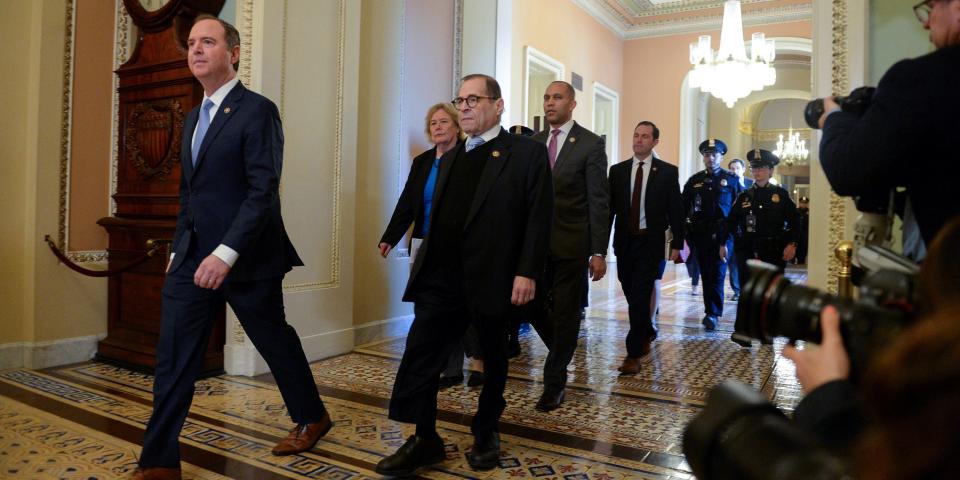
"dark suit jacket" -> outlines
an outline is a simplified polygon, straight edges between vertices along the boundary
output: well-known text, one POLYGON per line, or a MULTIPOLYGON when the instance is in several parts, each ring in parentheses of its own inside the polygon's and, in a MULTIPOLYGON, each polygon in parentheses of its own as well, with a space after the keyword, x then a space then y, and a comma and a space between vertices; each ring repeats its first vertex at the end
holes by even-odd
MULTIPOLYGON (((551 255, 561 258, 583 258, 593 254, 605 254, 609 237, 609 195, 607 175, 607 162, 604 140, 575 122, 559 152, 552 173, 554 193, 554 213, 550 247, 551 255)), ((550 134, 548 129, 533 135, 533 139, 548 144, 550 134)))
POLYGON ((950 46, 918 58, 899 62, 889 69, 881 79, 871 104, 862 117, 841 111, 830 114, 825 122, 820 148, 820 161, 831 186, 840 196, 875 195, 878 189, 884 192, 895 186, 906 187, 924 241, 929 245, 938 230, 951 218, 960 213, 960 203, 955 192, 955 181, 949 172, 955 166, 957 133, 960 129, 960 92, 955 83, 960 74, 960 46, 950 46))
POLYGON ((192 109, 185 119, 181 151, 180 209, 172 247, 175 257, 170 269, 171 274, 182 264, 193 241, 198 254, 205 258, 221 243, 240 254, 225 281, 251 281, 280 276, 302 263, 286 233, 281 216, 279 186, 282 164, 283 134, 278 110, 271 101, 238 83, 226 96, 207 131, 200 149, 195 168, 192 160, 191 145, 200 107, 192 109))
MULTIPOLYGON (((502 129, 499 135, 489 142, 492 147, 464 224, 462 252, 462 265, 468 301, 471 307, 486 314, 501 315, 509 305, 515 276, 539 278, 545 265, 553 211, 553 192, 545 145, 529 138, 513 135, 502 129)), ((435 202, 444 202, 444 190, 453 163, 465 155, 465 144, 462 143, 442 157, 435 193, 435 202)), ((404 296, 404 301, 416 301, 417 282, 431 249, 429 230, 415 260, 404 296)), ((434 224, 431 217, 431 231, 434 224)))
POLYGON ((414 225, 413 235, 418 238, 423 222, 423 195, 426 182, 436 156, 436 146, 415 157, 412 163, 408 177, 389 223, 379 243, 387 243, 394 248, 406 232, 412 221, 414 225))
MULTIPOLYGON (((653 158, 647 183, 644 204, 647 228, 652 235, 658 235, 660 245, 664 243, 665 229, 670 228, 673 234, 671 249, 682 250, 684 237, 684 221, 683 202, 681 198, 677 167, 659 159, 653 158)), ((616 254, 621 255, 628 235, 629 215, 632 198, 631 183, 632 157, 611 167, 610 172, 610 223, 615 225, 613 246, 616 254)))

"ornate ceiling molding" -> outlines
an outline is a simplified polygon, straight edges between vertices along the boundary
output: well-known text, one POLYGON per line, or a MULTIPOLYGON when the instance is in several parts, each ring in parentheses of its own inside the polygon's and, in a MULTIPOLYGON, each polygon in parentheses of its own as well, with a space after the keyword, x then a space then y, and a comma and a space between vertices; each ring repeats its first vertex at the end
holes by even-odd
MULTIPOLYGON (((638 15, 629 16, 611 5, 611 0, 571 0, 578 6, 589 14, 623 40, 654 37, 719 30, 722 24, 722 12, 709 15, 692 15, 677 17, 657 18, 669 14, 697 12, 722 6, 722 2, 693 0, 678 2, 680 5, 672 7, 655 7, 647 0, 616 0, 623 9, 632 14, 634 8, 627 5, 650 4, 649 8, 638 15)), ((744 26, 783 23, 808 20, 812 20, 812 2, 745 11, 742 16, 744 26)), ((743 4, 760 3, 766 0, 741 0, 743 4)))

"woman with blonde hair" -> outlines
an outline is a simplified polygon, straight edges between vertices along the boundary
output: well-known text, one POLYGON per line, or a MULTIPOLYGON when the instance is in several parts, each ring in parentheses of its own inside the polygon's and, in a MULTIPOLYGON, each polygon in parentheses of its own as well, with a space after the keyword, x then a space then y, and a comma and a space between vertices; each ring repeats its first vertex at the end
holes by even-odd
MULTIPOLYGON (((410 263, 413 264, 422 241, 429 231, 431 210, 433 206, 435 186, 443 156, 455 148, 465 137, 459 123, 457 112, 450 103, 437 103, 429 108, 425 120, 425 134, 435 146, 414 158, 409 175, 389 223, 379 243, 379 252, 384 259, 403 237, 413 222, 414 227, 410 244, 410 263)), ((447 368, 442 374, 440 383, 441 388, 451 386, 463 380, 462 368, 464 351, 472 358, 479 359, 479 347, 474 340, 475 336, 469 329, 464 337, 463 348, 457 348, 452 354, 447 368)), ((471 378, 471 386, 480 385, 479 377, 472 373, 471 378)), ((482 369, 482 364, 477 361, 473 369, 482 369)))

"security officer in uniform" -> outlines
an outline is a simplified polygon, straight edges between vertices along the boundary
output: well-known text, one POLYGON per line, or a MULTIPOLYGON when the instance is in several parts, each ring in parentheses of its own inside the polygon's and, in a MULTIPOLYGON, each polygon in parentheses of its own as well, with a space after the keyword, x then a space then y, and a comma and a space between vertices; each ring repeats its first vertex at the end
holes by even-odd
MULTIPOLYGON (((754 180, 753 186, 743 191, 737 199, 727 219, 727 230, 733 235, 736 260, 739 264, 741 287, 745 285, 750 275, 746 262, 750 259, 756 259, 774 265, 783 271, 787 262, 793 260, 797 246, 797 230, 796 226, 797 210, 787 191, 783 188, 769 183, 774 168, 779 162, 779 158, 768 150, 754 149, 747 154, 754 180)), ((741 320, 738 316, 735 326, 735 332, 730 339, 748 349, 751 345, 749 337, 736 333, 741 331, 741 320)), ((726 245, 720 248, 721 257, 727 257, 726 245)))
POLYGON ((797 251, 796 260, 796 264, 806 264, 807 253, 809 244, 809 198, 805 196, 801 196, 798 200, 796 228, 797 228, 797 240, 799 244, 797 251))
POLYGON ((696 254, 702 277, 705 313, 702 323, 708 332, 716 329, 718 318, 723 314, 723 284, 726 272, 725 260, 719 256, 720 248, 727 241, 726 219, 734 202, 742 191, 737 175, 721 168, 722 157, 727 151, 727 146, 720 140, 712 138, 699 144, 699 150, 703 157, 705 169, 693 175, 685 184, 682 195, 687 214, 688 240, 696 254))

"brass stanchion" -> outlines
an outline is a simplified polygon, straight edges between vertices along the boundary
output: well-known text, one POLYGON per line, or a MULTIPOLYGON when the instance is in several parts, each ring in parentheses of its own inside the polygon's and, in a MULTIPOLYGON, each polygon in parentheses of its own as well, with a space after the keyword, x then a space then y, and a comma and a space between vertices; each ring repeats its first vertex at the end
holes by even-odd
POLYGON ((838 283, 837 289, 838 295, 842 298, 853 298, 853 286, 851 277, 852 273, 852 258, 854 250, 854 245, 852 241, 847 240, 839 242, 834 251, 836 257, 840 263, 840 269, 837 277, 838 283))

